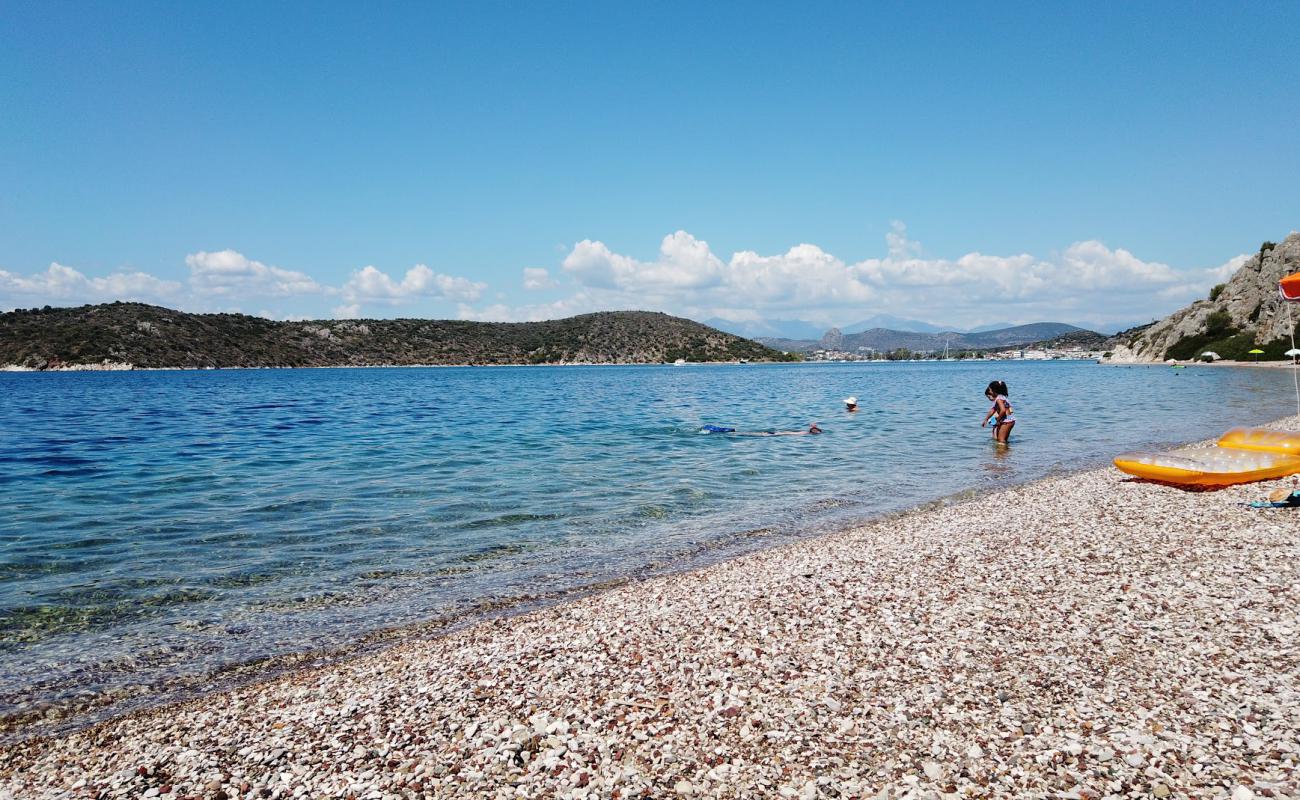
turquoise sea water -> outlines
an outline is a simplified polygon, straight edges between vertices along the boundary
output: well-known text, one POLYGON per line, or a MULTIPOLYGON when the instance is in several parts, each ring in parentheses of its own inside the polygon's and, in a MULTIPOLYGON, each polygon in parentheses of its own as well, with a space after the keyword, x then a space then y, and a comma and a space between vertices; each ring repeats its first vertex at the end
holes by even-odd
POLYGON ((1286 370, 1111 368, 1082 363, 929 363, 0 374, 0 716, 108 692, 123 694, 113 711, 165 697, 178 679, 213 676, 235 663, 349 643, 370 632, 699 562, 813 533, 967 490, 983 491, 1057 471, 1099 464, 1121 450, 1212 437, 1233 424, 1262 422, 1293 411, 1292 381, 1286 370), (982 389, 993 377, 1007 380, 1019 422, 1009 451, 998 452, 978 423, 986 407, 982 389), (803 427, 815 419, 827 431, 821 436, 761 438, 698 434, 706 422, 752 430, 803 427), (858 395, 863 411, 848 416, 839 399, 858 395))

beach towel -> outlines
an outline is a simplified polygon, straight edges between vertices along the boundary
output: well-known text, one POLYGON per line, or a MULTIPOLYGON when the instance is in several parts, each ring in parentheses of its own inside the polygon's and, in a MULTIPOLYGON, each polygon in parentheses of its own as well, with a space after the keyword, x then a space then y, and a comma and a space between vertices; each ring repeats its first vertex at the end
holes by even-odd
POLYGON ((1277 508, 1300 507, 1300 489, 1293 490, 1289 489, 1281 489, 1270 494, 1268 500, 1254 502, 1247 504, 1253 508, 1277 508))

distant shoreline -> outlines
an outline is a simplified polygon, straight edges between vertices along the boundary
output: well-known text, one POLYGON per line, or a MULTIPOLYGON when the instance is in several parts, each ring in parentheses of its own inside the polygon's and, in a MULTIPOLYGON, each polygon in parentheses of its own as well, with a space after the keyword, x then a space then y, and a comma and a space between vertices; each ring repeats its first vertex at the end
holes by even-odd
MULTIPOLYGON (((238 366, 204 367, 200 366, 142 367, 121 363, 99 364, 81 364, 42 369, 9 364, 0 366, 0 373, 71 373, 94 372, 154 372, 239 370, 244 371, 268 370, 356 369, 496 368, 601 367, 667 366, 690 367, 721 365, 741 366, 760 365, 801 365, 843 363, 872 364, 941 363, 1050 363, 1057 362, 1080 363, 1107 363, 1090 358, 1070 359, 989 359, 884 359, 845 361, 824 360, 782 361, 751 360, 742 362, 736 360, 689 362, 678 364, 670 362, 574 362, 478 364, 470 363, 442 364, 352 364, 285 366, 238 366)), ((1165 365, 1140 363, 1135 366, 1163 366, 1165 365)), ((1127 366, 1123 364, 1110 364, 1114 366, 1127 366)))
POLYGON ((1117 367, 1170 367, 1174 366, 1189 367, 1203 367, 1226 368, 1234 367, 1278 369, 1297 368, 1296 364, 1280 361, 1248 362, 1229 360, 1221 360, 1213 362, 1193 361, 1179 361, 1174 364, 1170 364, 1166 362, 1116 362, 1103 360, 1098 363, 1104 366, 1117 367))
POLYGON ((43 369, 12 365, 0 366, 0 372, 19 373, 120 372, 181 371, 342 369, 471 368, 530 367, 634 366, 684 366, 770 364, 792 364, 805 362, 779 361, 755 361, 743 362, 733 360, 727 361, 689 362, 679 365, 668 362, 571 362, 476 364, 472 363, 440 364, 345 364, 289 366, 226 366, 214 367, 192 366, 160 367, 140 367, 129 364, 87 365, 73 365, 43 369))

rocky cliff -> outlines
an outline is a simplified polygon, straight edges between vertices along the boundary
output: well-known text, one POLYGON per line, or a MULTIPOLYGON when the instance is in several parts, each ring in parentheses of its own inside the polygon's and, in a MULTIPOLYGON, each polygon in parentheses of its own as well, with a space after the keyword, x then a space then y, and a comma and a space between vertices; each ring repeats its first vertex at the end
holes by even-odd
POLYGON ((67 368, 79 365, 121 364, 155 368, 350 366, 440 364, 641 363, 686 361, 789 360, 785 355, 757 343, 684 319, 653 312, 605 312, 535 323, 494 323, 421 319, 279 322, 238 314, 192 314, 136 303, 116 303, 92 306, 22 310, 0 314, 0 364, 36 369, 67 368))
POLYGON ((1169 358, 1194 359, 1209 351, 1228 359, 1250 359, 1248 351, 1255 348, 1265 350, 1260 360, 1281 360, 1290 346, 1290 336, 1300 321, 1300 307, 1287 308, 1278 293, 1278 281, 1286 275, 1300 270, 1300 233, 1293 232, 1280 243, 1267 242, 1224 284, 1214 287, 1209 298, 1198 301, 1149 326, 1117 336, 1110 361, 1123 363, 1156 362, 1169 358))

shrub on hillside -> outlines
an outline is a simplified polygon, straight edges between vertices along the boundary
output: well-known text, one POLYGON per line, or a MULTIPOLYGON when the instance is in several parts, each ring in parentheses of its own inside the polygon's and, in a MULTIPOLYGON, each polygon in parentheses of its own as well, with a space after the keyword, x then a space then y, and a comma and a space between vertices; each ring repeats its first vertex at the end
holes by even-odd
MULTIPOLYGON (((1248 352, 1253 349, 1263 350, 1263 354, 1257 354, 1260 361, 1288 360, 1284 353, 1291 348, 1290 337, 1282 337, 1263 344, 1256 344, 1253 331, 1241 331, 1235 328, 1229 328, 1216 334, 1200 334, 1184 338, 1168 349, 1165 354, 1165 359, 1190 360, 1200 358, 1201 354, 1208 351, 1214 352, 1224 359, 1244 361, 1256 360, 1256 356, 1248 352)), ((1300 337, 1300 324, 1297 324, 1295 334, 1300 337)))

